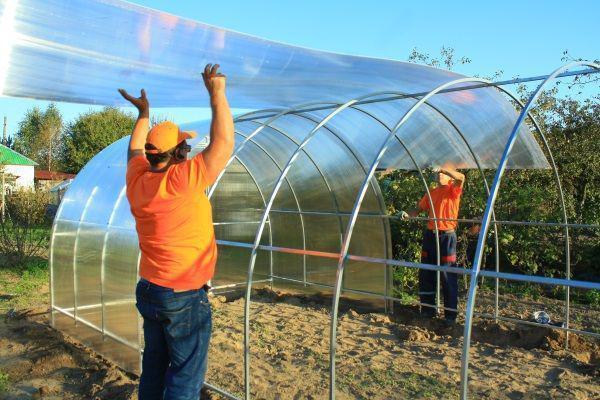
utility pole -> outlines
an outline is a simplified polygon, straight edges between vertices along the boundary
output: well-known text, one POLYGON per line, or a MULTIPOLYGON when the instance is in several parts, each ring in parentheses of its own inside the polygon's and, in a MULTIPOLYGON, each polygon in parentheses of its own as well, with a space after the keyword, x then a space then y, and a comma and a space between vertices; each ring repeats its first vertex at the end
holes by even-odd
MULTIPOLYGON (((5 177, 4 164, 0 164, 1 174, 1 189, 0 187, 1 195, 1 215, 2 221, 4 221, 5 215, 5 191, 6 193, 5 184, 5 177)), ((4 116, 3 133, 2 145, 6 145, 7 141, 7 116, 4 116)))

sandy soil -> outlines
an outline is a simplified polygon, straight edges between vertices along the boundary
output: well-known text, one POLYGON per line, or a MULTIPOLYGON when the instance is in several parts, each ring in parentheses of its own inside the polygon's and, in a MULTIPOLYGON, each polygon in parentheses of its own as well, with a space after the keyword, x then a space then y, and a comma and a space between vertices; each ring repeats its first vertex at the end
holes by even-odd
MULTIPOLYGON (((394 316, 370 313, 361 314, 346 306, 341 314, 338 341, 337 398, 399 399, 410 398, 435 399, 457 398, 463 326, 447 327, 439 320, 422 321, 410 307, 397 308, 394 316)), ((564 351, 564 333, 481 320, 474 332, 470 381, 471 399, 600 399, 600 349, 599 343, 570 334, 571 353, 564 351)), ((49 328, 46 308, 8 314, 0 317, 0 370, 10 375, 9 391, 0 395, 0 399, 135 399, 136 377, 125 372, 61 333, 49 328)), ((252 298, 251 377, 253 399, 323 399, 328 393, 329 306, 326 299, 299 297, 263 291, 252 298)), ((243 390, 243 299, 213 297, 214 324, 208 381, 240 396, 243 390)))
MULTIPOLYGON (((441 320, 423 321, 410 306, 396 309, 396 315, 390 317, 379 314, 360 314, 350 308, 341 314, 338 338, 337 378, 338 384, 337 399, 458 398, 462 325, 447 328, 441 320)), ((565 334, 557 331, 480 320, 473 334, 470 386, 471 399, 600 399, 600 348, 597 342, 575 335, 570 335, 571 352, 564 351, 565 334)), ((251 330, 252 393, 256 398, 281 399, 326 398, 328 392, 329 308, 327 301, 264 292, 253 298, 251 330)), ((243 386, 242 336, 243 299, 229 300, 219 296, 214 302, 214 333, 212 341, 209 380, 233 393, 241 394, 243 386)))

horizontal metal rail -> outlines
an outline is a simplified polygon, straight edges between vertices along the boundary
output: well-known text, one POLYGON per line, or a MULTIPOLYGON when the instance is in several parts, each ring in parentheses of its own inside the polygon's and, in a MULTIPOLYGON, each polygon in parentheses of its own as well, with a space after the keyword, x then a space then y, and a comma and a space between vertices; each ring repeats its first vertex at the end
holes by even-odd
MULTIPOLYGON (((556 222, 532 221, 520 221, 496 220, 497 225, 515 225, 538 226, 563 227, 578 228, 600 229, 600 224, 584 224, 556 222)), ((338 212, 316 211, 303 211, 283 209, 270 209, 271 212, 308 215, 323 216, 350 216, 350 213, 338 212)), ((475 224, 483 222, 479 219, 462 218, 452 219, 448 218, 418 217, 408 217, 407 220, 432 221, 453 221, 465 223, 473 223, 475 224)), ((402 220, 402 217, 398 215, 394 215, 370 213, 366 213, 359 213, 359 217, 394 219, 402 220)), ((253 208, 245 210, 254 211, 259 211, 262 209, 251 209, 253 208)))
MULTIPOLYGON (((223 289, 239 287, 245 287, 247 284, 247 282, 240 282, 238 283, 237 283, 222 285, 211 287, 210 291, 213 291, 223 289)), ((273 280, 271 279, 263 279, 261 280, 254 280, 253 283, 257 283, 270 282, 273 280)))
MULTIPOLYGON (((550 285, 555 285, 585 289, 591 289, 600 290, 600 283, 535 276, 527 275, 496 272, 495 271, 481 270, 479 275, 507 280, 522 281, 550 285)), ((442 271, 465 275, 471 275, 473 270, 455 267, 442 266, 382 258, 353 255, 348 255, 346 259, 357 261, 421 269, 435 271, 442 271)), ((262 250, 279 252, 288 254, 309 255, 319 257, 337 259, 341 255, 337 253, 316 251, 265 245, 259 245, 258 249, 262 250)), ((240 242, 217 240, 218 244, 227 246, 247 248, 252 248, 252 244, 240 242)))
MULTIPOLYGON (((438 94, 492 87, 511 85, 546 80, 550 75, 537 76, 485 83, 470 84, 462 86, 453 87, 439 91, 438 94)), ((357 101, 354 105, 368 104, 375 103, 420 97, 428 95, 431 91, 426 91, 399 95, 395 95, 372 99, 357 101)), ((309 107, 296 111, 291 111, 287 114, 300 114, 310 112, 335 109, 341 107, 343 103, 309 107)), ((589 75, 599 73, 600 71, 590 68, 582 70, 564 72, 556 76, 556 78, 562 78, 580 75, 589 75)), ((235 122, 252 121, 276 116, 277 112, 270 112, 263 114, 256 112, 252 116, 237 118, 235 122)))
POLYGON ((486 277, 490 277, 513 281, 519 281, 549 285, 553 285, 592 290, 600 290, 600 283, 590 282, 559 278, 553 278, 520 274, 506 273, 485 270, 481 270, 478 276, 486 277))

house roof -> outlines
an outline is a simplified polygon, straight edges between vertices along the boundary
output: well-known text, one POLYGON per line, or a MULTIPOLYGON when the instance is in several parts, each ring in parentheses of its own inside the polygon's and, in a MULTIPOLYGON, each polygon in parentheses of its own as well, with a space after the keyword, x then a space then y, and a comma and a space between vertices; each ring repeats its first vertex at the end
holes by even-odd
POLYGON ((17 165, 34 166, 38 164, 36 162, 13 150, 4 145, 0 144, 0 165, 17 165))
POLYGON ((38 180, 62 180, 73 179, 76 175, 62 172, 43 170, 35 170, 34 174, 34 178, 38 180))

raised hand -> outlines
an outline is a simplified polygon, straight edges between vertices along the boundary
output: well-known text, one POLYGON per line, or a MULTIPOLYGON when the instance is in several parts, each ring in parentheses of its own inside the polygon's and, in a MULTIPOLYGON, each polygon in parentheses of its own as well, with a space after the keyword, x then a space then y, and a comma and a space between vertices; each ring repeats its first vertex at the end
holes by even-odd
POLYGON ((208 63, 205 67, 204 71, 202 75, 206 88, 211 98, 216 95, 225 93, 225 84, 226 78, 223 74, 218 71, 219 67, 219 64, 213 64, 208 63))
POLYGON ((147 115, 149 112, 149 103, 144 89, 141 89, 141 96, 137 98, 130 95, 123 89, 117 89, 122 96, 124 98, 137 108, 141 116, 142 114, 147 115))

